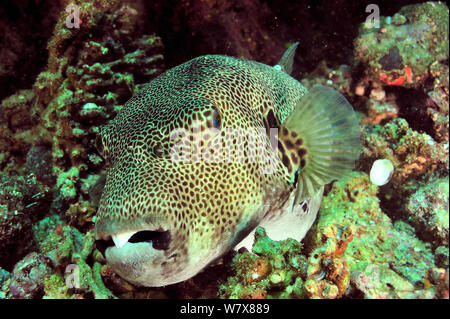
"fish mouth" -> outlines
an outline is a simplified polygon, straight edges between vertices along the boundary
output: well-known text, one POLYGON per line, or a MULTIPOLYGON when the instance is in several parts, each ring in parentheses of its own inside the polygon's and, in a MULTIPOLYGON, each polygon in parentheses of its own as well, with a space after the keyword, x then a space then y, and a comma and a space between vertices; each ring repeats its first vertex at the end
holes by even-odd
MULTIPOLYGON (((129 282, 138 286, 142 286, 157 287, 166 285, 170 282, 171 277, 175 276, 175 281, 178 282, 177 272, 173 275, 174 265, 178 254, 173 252, 175 234, 171 230, 162 228, 151 229, 147 229, 132 231, 125 231, 110 235, 103 236, 96 240, 96 247, 104 256, 109 266, 113 269, 115 273, 129 282)), ((184 280, 183 276, 180 280, 184 280)))
POLYGON ((112 248, 121 249, 132 244, 140 244, 145 243, 150 245, 154 250, 161 251, 165 251, 169 249, 171 242, 171 233, 169 229, 165 230, 161 228, 153 229, 131 231, 127 231, 114 234, 110 235, 104 235, 97 239, 95 243, 98 250, 105 256, 106 251, 108 248, 112 248))

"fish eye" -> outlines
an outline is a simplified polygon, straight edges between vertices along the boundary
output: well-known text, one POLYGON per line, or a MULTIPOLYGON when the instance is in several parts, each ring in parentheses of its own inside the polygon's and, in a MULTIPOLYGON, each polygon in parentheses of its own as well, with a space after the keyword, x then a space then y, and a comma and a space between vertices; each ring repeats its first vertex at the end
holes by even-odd
POLYGON ((220 129, 221 127, 222 122, 222 118, 219 112, 216 110, 213 115, 213 125, 216 129, 220 129))

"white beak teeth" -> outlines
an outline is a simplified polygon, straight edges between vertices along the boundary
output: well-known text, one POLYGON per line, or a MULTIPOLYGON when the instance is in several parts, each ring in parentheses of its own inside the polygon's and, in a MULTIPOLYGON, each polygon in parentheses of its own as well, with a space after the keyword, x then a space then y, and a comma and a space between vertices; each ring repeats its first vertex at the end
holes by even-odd
POLYGON ((136 232, 137 231, 134 231, 130 232, 126 232, 118 234, 112 236, 112 240, 114 241, 116 247, 119 248, 123 247, 128 241, 136 232))

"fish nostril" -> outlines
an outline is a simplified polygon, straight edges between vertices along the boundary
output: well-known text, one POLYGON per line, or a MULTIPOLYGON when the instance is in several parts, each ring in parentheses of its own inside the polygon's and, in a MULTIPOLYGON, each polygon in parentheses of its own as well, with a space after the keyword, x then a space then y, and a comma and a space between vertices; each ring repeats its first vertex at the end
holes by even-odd
POLYGON ((105 254, 106 249, 109 247, 115 246, 114 245, 114 243, 111 238, 108 240, 96 240, 95 243, 96 247, 104 257, 106 257, 105 254))
POLYGON ((128 242, 133 243, 147 242, 151 242, 154 249, 161 250, 168 250, 171 238, 170 231, 168 230, 166 231, 140 231, 135 234, 130 238, 128 242))

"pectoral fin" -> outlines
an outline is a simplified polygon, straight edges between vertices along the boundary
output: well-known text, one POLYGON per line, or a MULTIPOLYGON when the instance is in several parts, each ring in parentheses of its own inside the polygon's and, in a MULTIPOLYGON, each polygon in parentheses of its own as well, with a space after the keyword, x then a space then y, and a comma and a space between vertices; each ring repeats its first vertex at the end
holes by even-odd
POLYGON ((292 182, 297 184, 297 195, 295 204, 312 197, 320 188, 334 180, 344 177, 353 169, 355 161, 359 158, 360 150, 360 129, 355 112, 344 96, 332 88, 316 85, 300 101, 280 129, 279 138, 282 160, 290 175, 292 182))

